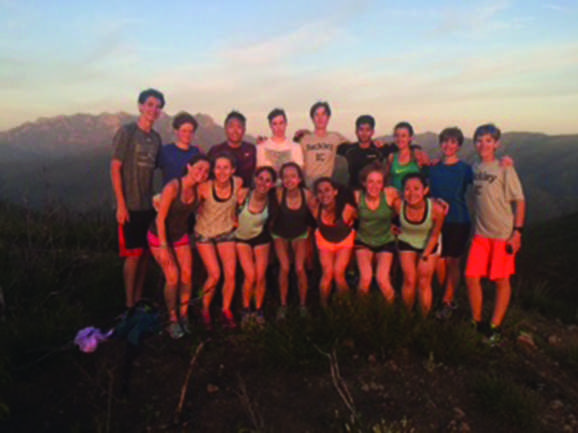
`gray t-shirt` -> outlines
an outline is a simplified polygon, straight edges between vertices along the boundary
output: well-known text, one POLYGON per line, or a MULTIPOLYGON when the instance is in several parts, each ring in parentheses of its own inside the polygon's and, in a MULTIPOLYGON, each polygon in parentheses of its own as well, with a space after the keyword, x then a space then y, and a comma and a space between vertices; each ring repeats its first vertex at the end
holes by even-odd
POLYGON ((303 149, 304 166, 306 185, 311 188, 315 180, 322 177, 332 177, 334 170, 338 144, 348 141, 343 136, 335 132, 328 132, 325 136, 321 137, 314 134, 308 134, 303 137, 301 141, 302 151, 303 149))
POLYGON ((128 211, 152 210, 153 180, 154 169, 157 165, 157 157, 162 144, 159 134, 152 130, 148 133, 139 128, 135 123, 121 126, 113 138, 113 158, 122 162, 122 173, 123 191, 128 211))
POLYGON ((474 165, 473 195, 475 234, 488 238, 497 239, 506 239, 510 237, 513 229, 514 217, 512 206, 512 201, 524 200, 524 196, 521 183, 514 167, 502 167, 498 160, 490 162, 482 162, 474 165))

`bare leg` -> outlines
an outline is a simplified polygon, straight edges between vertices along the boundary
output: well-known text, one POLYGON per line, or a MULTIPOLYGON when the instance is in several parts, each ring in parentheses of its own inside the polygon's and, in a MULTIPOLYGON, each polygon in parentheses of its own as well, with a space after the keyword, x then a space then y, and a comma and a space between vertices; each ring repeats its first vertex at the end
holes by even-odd
POLYGON ((403 275, 402 298, 408 310, 412 310, 415 302, 417 277, 416 260, 417 262, 417 253, 412 251, 404 251, 400 253, 400 259, 403 275))
POLYGON ((210 317, 210 306, 215 294, 215 290, 220 278, 221 272, 216 250, 214 244, 210 243, 197 243, 197 249, 205 267, 207 274, 207 278, 203 286, 202 297, 203 295, 203 313, 204 317, 210 317))
POLYGON ((253 250, 255 255, 256 273, 256 280, 255 307, 258 309, 262 309, 266 290, 266 272, 269 260, 270 244, 256 246, 253 250))
POLYGON ((298 280, 299 290, 300 306, 306 306, 307 297, 308 289, 308 280, 306 272, 305 264, 307 257, 307 249, 308 239, 298 239, 293 241, 292 242, 292 247, 294 251, 295 255, 295 268, 298 280))
POLYGON ((504 279, 495 280, 496 286, 496 294, 495 305, 493 314, 491 324, 497 327, 501 326, 505 316, 508 308, 511 295, 511 286, 509 277, 504 279))
POLYGON ((377 254, 377 273, 376 277, 378 285, 387 302, 391 304, 394 302, 395 296, 395 292, 392 286, 390 276, 391 267, 393 260, 393 254, 388 252, 382 252, 377 254))
POLYGON ((346 280, 345 275, 350 262, 353 250, 352 248, 346 248, 335 252, 334 270, 334 277, 337 288, 339 294, 343 294, 349 292, 349 286, 346 280))
POLYGON ((322 274, 321 279, 319 284, 320 292, 320 301, 323 308, 327 307, 332 287, 334 271, 333 269, 334 267, 335 253, 331 251, 325 250, 319 250, 319 257, 322 269, 322 274))
POLYGON ((234 242, 224 242, 216 244, 223 268, 224 279, 223 288, 223 295, 222 312, 231 312, 231 305, 235 290, 236 264, 236 251, 234 242))
POLYGON ((171 251, 166 248, 162 248, 152 247, 151 251, 155 259, 159 264, 163 272, 165 279, 165 283, 164 292, 165 302, 169 316, 169 320, 175 323, 178 319, 177 312, 177 297, 179 278, 179 270, 178 265, 171 251))
POLYGON ((126 307, 130 308, 136 303, 135 296, 135 284, 139 266, 140 260, 140 256, 130 256, 126 257, 123 266, 123 277, 125 289, 126 301, 126 307))
POLYGON ((482 312, 483 296, 480 277, 466 277, 466 281, 468 288, 468 292, 471 309, 472 313, 472 317, 474 321, 479 322, 482 320, 482 312))
POLYGON ((366 248, 357 248, 355 253, 356 255, 358 269, 360 274, 358 286, 358 293, 364 295, 369 294, 371 283, 373 276, 373 261, 374 253, 370 250, 366 248))
POLYGON ((422 314, 425 318, 429 313, 431 309, 433 296, 432 289, 432 280, 436 267, 437 257, 432 255, 425 261, 420 259, 417 266, 419 301, 422 314))
POLYGON ((256 278, 255 273, 255 265, 253 257, 253 249, 248 243, 237 242, 236 246, 237 254, 242 269, 244 274, 243 289, 243 308, 249 309, 254 292, 255 282, 256 278))
POLYGON ((276 238, 274 242, 276 252, 280 265, 278 283, 279 283, 280 299, 281 306, 283 307, 287 306, 288 291, 289 285, 289 280, 288 282, 290 268, 289 247, 289 241, 281 238, 276 238))
POLYGON ((436 265, 435 272, 437 279, 438 282, 441 287, 444 287, 447 281, 448 273, 448 265, 447 258, 439 257, 436 265))
POLYGON ((177 258, 180 274, 179 304, 180 304, 179 315, 182 320, 188 319, 188 311, 191 298, 192 288, 192 252, 189 245, 175 247, 175 253, 177 258))
POLYGON ((447 272, 447 276, 445 288, 445 293, 443 299, 443 303, 449 304, 453 301, 456 289, 459 285, 460 281, 460 258, 448 257, 446 260, 447 272))

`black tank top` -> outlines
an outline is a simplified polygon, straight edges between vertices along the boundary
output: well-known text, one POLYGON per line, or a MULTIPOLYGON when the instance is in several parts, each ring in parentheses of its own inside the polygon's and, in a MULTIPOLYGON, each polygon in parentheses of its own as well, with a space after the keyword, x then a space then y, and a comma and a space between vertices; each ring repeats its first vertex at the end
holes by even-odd
POLYGON ((334 224, 325 224, 322 219, 321 214, 321 207, 320 205, 317 218, 317 222, 318 228, 323 238, 329 242, 334 243, 338 243, 342 241, 348 237, 352 229, 344 222, 343 217, 343 205, 340 209, 336 209, 336 213, 337 217, 334 224))
MULTIPOLYGON (((180 178, 178 178, 178 186, 177 195, 171 204, 165 222, 167 242, 172 243, 177 241, 188 233, 188 224, 189 216, 196 210, 198 203, 198 192, 196 188, 194 200, 189 204, 182 202, 182 183, 180 178)), ((153 221, 151 228, 151 232, 158 236, 156 221, 153 221)))
POLYGON ((287 206, 286 199, 286 189, 283 188, 281 203, 280 203, 277 216, 273 225, 272 233, 283 238, 288 239, 296 238, 304 233, 308 230, 308 221, 309 211, 306 202, 305 191, 300 187, 302 205, 297 209, 291 209, 287 206))

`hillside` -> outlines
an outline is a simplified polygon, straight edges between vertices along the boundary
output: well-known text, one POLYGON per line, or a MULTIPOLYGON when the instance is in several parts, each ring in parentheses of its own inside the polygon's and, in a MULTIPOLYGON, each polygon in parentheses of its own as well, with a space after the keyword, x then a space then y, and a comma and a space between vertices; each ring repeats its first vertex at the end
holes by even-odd
MULTIPOLYGON (((122 304, 121 263, 114 250, 114 223, 96 213, 77 217, 56 213, 36 213, 0 204, 0 250, 0 269, 5 300, 0 306, 0 382, 0 431, 9 433, 34 432, 135 432, 371 433, 490 433, 569 433, 578 431, 578 336, 573 245, 576 241, 578 214, 527 229, 511 307, 504 326, 504 343, 490 348, 471 330, 463 287, 457 294, 461 308, 453 320, 445 322, 405 315, 402 308, 387 309, 378 293, 364 301, 355 297, 337 300, 327 312, 319 311, 315 287, 316 273, 311 273, 310 319, 301 319, 292 314, 284 324, 274 320, 278 296, 274 284, 269 285, 265 308, 268 321, 266 327, 206 334, 196 328, 191 336, 175 342, 163 334, 146 337, 130 370, 125 369, 126 344, 122 338, 105 343, 93 354, 80 353, 70 341, 78 329, 92 324, 108 329, 122 304), (202 342, 204 346, 190 369, 191 358, 202 342), (182 412, 174 416, 184 389, 182 412)), ((152 268, 146 294, 159 302, 162 298, 157 267, 152 268)), ((236 312, 241 300, 236 296, 236 312)))
MULTIPOLYGON (((77 210, 111 207, 112 199, 109 176, 109 164, 112 137, 119 125, 135 119, 126 113, 115 114, 60 116, 27 123, 11 130, 0 133, 0 197, 16 203, 39 207, 49 204, 61 204, 77 210)), ((529 221, 538 221, 578 211, 578 170, 578 135, 552 136, 534 133, 513 132, 504 134, 502 154, 510 155, 514 160, 524 185, 527 196, 529 221)), ((196 114, 200 127, 195 137, 195 144, 206 150, 211 145, 224 139, 223 128, 206 115, 196 114)), ((416 135, 415 139, 433 158, 438 153, 437 136, 431 132, 416 135)), ((166 143, 173 139, 169 116, 163 114, 156 127, 166 143)), ((464 144, 462 152, 465 159, 471 162, 474 158, 472 142, 469 138, 464 144)), ((339 161, 338 168, 344 172, 343 161, 339 161)))

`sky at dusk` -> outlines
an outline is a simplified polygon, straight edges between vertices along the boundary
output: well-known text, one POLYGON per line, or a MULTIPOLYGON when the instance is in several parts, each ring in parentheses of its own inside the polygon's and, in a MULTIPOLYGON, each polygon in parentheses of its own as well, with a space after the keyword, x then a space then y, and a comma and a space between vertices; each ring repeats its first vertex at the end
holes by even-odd
POLYGON ((505 131, 538 131, 550 133, 578 133, 578 0, 528 1, 426 1, 402 2, 351 0, 274 2, 270 1, 102 1, 95 2, 63 1, 0 0, 0 131, 30 120, 62 114, 136 111, 136 97, 141 89, 153 87, 163 91, 167 99, 166 112, 171 115, 181 110, 210 114, 219 124, 229 110, 238 109, 248 117, 248 132, 267 133, 266 115, 272 108, 281 107, 287 111, 290 130, 310 126, 307 109, 317 100, 329 100, 334 112, 330 128, 352 136, 355 117, 367 113, 376 116, 378 133, 389 133, 396 121, 409 120, 418 132, 437 131, 446 126, 457 125, 469 136, 477 124, 493 121, 505 131))

